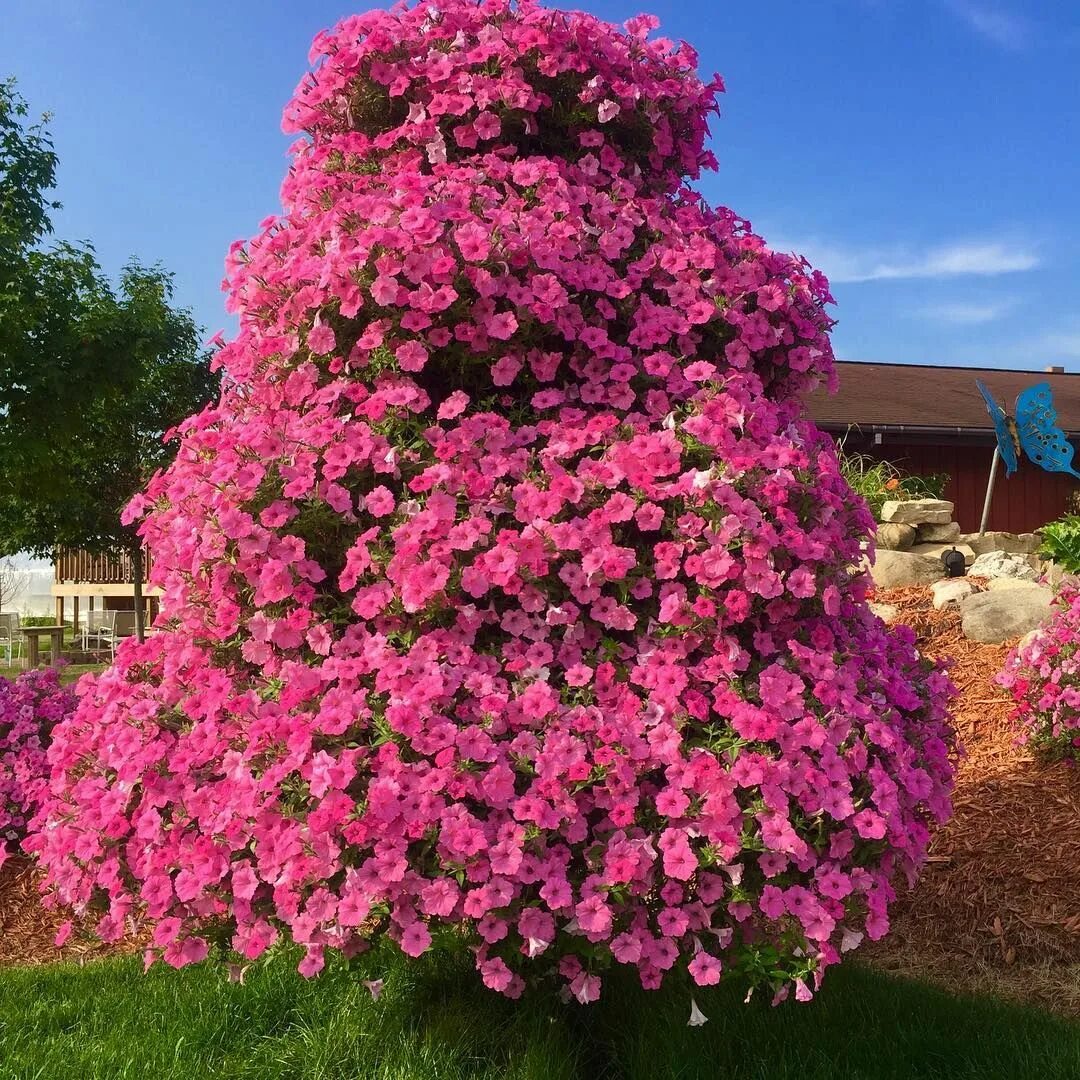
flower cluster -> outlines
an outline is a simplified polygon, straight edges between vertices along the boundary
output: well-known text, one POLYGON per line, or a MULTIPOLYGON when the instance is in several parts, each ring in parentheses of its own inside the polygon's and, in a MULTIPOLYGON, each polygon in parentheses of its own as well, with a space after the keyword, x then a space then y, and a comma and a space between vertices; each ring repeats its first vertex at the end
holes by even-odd
POLYGON ((471 945, 484 984, 510 995, 550 973, 582 1001, 594 1000, 610 963, 634 964, 648 988, 679 966, 705 986, 736 970, 803 998, 843 951, 885 932, 894 877, 921 864, 931 828, 950 813, 949 680, 869 613, 855 565, 874 522, 841 480, 833 447, 802 416, 802 393, 833 376, 827 281, 799 258, 773 252, 729 209, 712 210, 684 181, 712 162, 702 146, 720 82, 700 83, 692 49, 648 36, 656 21, 642 16, 621 31, 589 16, 545 10, 526 0, 439 0, 350 19, 315 41, 316 66, 285 111, 286 129, 303 131, 283 191, 284 212, 230 255, 228 285, 241 330, 218 354, 226 376, 222 401, 182 425, 179 457, 129 509, 152 548, 163 613, 151 640, 123 645, 115 668, 83 686, 81 707, 53 741, 51 794, 32 842, 58 899, 101 915, 97 932, 114 939, 136 918, 155 922, 150 957, 182 966, 219 944, 255 959, 283 934, 304 946, 303 973, 318 973, 330 948, 353 954, 382 934, 416 957, 440 934, 471 945))
POLYGON ((1016 706, 1015 718, 1021 730, 1021 739, 1042 756, 1052 760, 1063 759, 1080 760, 1080 584, 1069 579, 1062 587, 1057 598, 1057 608, 1052 618, 1025 638, 1011 651, 996 681, 1011 692, 1016 706))
POLYGON ((46 751, 52 729, 63 719, 74 713, 78 699, 70 689, 60 686, 56 668, 27 671, 13 681, 0 676, 0 866, 23 837, 28 823, 39 806, 47 781, 46 751))

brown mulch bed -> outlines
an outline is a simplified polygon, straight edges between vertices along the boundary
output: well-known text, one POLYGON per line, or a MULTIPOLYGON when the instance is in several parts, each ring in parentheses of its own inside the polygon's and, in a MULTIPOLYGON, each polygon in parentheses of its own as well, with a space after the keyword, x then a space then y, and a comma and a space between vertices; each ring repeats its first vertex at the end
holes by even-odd
POLYGON ((954 705, 955 723, 965 752, 958 765, 953 819, 933 838, 929 862, 915 890, 899 903, 890 937, 870 951, 877 963, 910 974, 935 976, 953 984, 1039 999, 1071 1012, 1080 1012, 1080 769, 1063 764, 1042 766, 1017 744, 1010 699, 993 681, 1013 643, 990 645, 968 641, 962 634, 957 610, 934 611, 927 587, 880 591, 875 599, 899 607, 901 621, 916 631, 921 652, 948 658, 959 695, 954 705))
POLYGON ((62 949, 55 947, 54 940, 67 915, 63 912, 46 910, 41 904, 38 889, 38 877, 28 859, 18 856, 8 859, 0 869, 0 966, 43 963, 62 959, 78 962, 105 955, 132 951, 136 946, 130 943, 122 947, 106 945, 80 934, 72 934, 62 949))

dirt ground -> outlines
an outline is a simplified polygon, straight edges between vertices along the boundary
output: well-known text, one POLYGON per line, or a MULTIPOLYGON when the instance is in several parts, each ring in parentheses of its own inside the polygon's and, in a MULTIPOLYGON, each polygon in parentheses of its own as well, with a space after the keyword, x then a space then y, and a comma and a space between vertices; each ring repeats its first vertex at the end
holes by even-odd
MULTIPOLYGON (((934 837, 928 864, 916 888, 896 905, 891 934, 882 942, 860 951, 877 967, 934 981, 954 989, 987 992, 1039 1003, 1065 1013, 1080 1016, 1080 769, 1063 764, 1041 767, 1016 743, 1009 700, 992 682, 1008 651, 1008 645, 984 645, 964 640, 956 611, 934 612, 928 587, 879 591, 876 600, 898 606, 901 621, 915 629, 923 653, 950 658, 952 677, 959 690, 954 716, 965 753, 959 762, 953 820, 934 837)), ((10 859, 0 870, 0 964, 45 962, 61 958, 82 962, 115 950, 74 935, 62 951, 52 943, 64 915, 41 908, 32 870, 25 859, 10 859)))

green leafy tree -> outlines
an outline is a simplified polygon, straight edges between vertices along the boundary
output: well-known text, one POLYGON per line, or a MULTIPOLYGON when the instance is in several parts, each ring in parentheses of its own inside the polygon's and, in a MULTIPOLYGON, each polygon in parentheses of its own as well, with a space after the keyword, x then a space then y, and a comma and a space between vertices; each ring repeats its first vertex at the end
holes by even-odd
POLYGON ((48 195, 55 181, 56 156, 44 121, 31 124, 28 109, 10 81, 0 86, 0 556, 24 550, 46 556, 62 546, 130 553, 135 571, 137 633, 142 636, 142 546, 134 529, 121 525, 120 510, 156 470, 169 462, 175 450, 163 441, 164 433, 216 396, 218 381, 190 312, 175 305, 173 276, 161 268, 129 263, 115 288, 101 270, 90 246, 64 243, 41 246, 52 230, 50 211, 58 206, 48 195))

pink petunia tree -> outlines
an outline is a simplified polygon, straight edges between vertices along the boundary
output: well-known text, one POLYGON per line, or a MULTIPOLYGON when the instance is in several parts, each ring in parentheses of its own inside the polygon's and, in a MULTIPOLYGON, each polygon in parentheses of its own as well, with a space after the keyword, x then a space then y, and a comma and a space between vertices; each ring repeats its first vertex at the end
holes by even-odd
POLYGON ((802 417, 803 393, 833 376, 827 281, 798 257, 772 252, 733 211, 711 209, 687 184, 715 162, 703 145, 721 82, 701 83, 692 48, 649 36, 657 21, 639 16, 621 30, 591 17, 508 0, 442 0, 349 18, 320 37, 283 122, 297 140, 279 214, 229 256, 227 283, 240 334, 218 353, 226 384, 220 403, 183 424, 178 459, 134 502, 164 595, 156 634, 83 689, 80 710, 54 737, 52 791, 33 840, 55 897, 97 917, 97 933, 115 940, 132 921, 153 921, 151 954, 179 967, 219 946, 254 959, 282 935, 304 947, 303 974, 318 973, 330 949, 353 955, 381 936, 419 957, 437 936, 470 947, 485 985, 512 996, 549 975, 589 1002, 612 964, 634 965, 648 988, 679 968, 705 986, 734 971, 805 999, 840 953, 885 932, 895 877, 917 871, 933 825, 948 816, 952 772, 947 677, 919 658, 910 631, 889 631, 869 612, 858 565, 873 521, 841 480, 832 446, 802 417))

